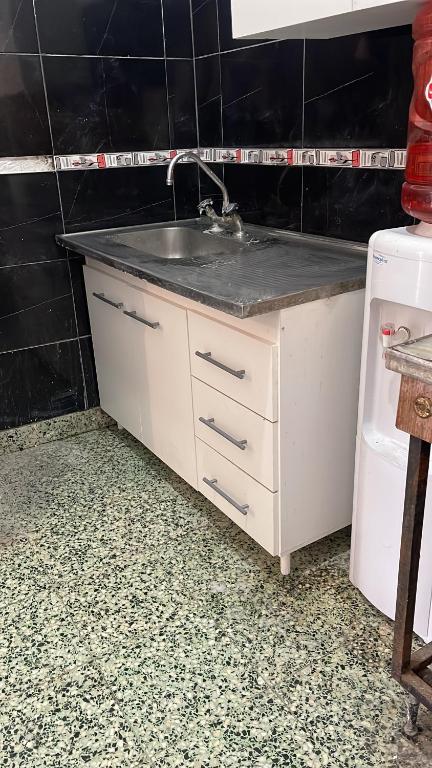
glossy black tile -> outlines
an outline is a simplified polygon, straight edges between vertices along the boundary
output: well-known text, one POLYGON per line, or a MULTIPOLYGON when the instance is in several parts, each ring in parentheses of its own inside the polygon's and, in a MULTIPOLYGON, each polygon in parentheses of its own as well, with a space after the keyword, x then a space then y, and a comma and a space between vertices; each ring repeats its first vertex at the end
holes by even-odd
POLYGON ((2 0, 0 7, 0 53, 7 53, 14 52, 21 53, 37 53, 38 51, 36 30, 32 0, 2 0))
POLYGON ((412 220, 403 212, 400 202, 400 194, 404 176, 402 171, 384 171, 326 168, 304 168, 303 231, 311 233, 357 241, 366 242, 376 230, 413 224, 412 220))
POLYGON ((196 80, 197 96, 198 130, 200 147, 222 146, 222 121, 221 108, 222 102, 220 72, 220 55, 216 55, 196 60, 196 80))
POLYGON ((174 58, 193 58, 190 0, 163 0, 164 31, 165 35, 166 56, 174 58))
POLYGON ((43 61, 55 154, 91 153, 111 149, 109 133, 106 97, 106 87, 103 60, 98 58, 58 57, 44 56, 43 61))
POLYGON ((170 148, 192 148, 197 146, 196 104, 195 99, 195 86, 193 62, 185 60, 169 60, 167 64, 167 73, 169 108, 170 142, 170 148))
POLYGON ((76 2, 69 0, 36 0, 36 9, 42 53, 61 54, 164 57, 162 26, 161 0, 123 0, 116 2, 109 0, 80 0, 76 2))
POLYGON ((59 173, 60 187, 66 231, 71 232, 89 229, 93 230, 112 227, 131 226, 136 224, 162 221, 174 219, 174 212, 172 188, 166 187, 166 167, 156 166, 151 168, 141 168, 59 173))
POLYGON ((52 153, 52 149, 39 56, 6 54, 0 56, 0 156, 40 155, 52 153))
POLYGON ((94 356, 93 346, 91 336, 87 336, 79 339, 84 380, 85 390, 85 408, 91 408, 99 406, 99 396, 94 356))
POLYGON ((165 63, 161 60, 61 57, 44 56, 44 65, 55 153, 92 153, 100 151, 148 150, 169 147, 169 134, 165 63))
POLYGON ((54 235, 62 232, 62 224, 58 191, 55 174, 51 173, 2 175, 0 186, 0 267, 65 258, 65 252, 55 244, 54 235))
POLYGON ((77 326, 77 332, 79 336, 85 336, 90 334, 90 325, 84 279, 83 266, 85 262, 84 257, 73 255, 69 253, 69 265, 74 303, 77 326))
POLYGON ((175 185, 174 190, 175 194, 176 214, 177 219, 195 218, 199 215, 197 208, 199 201, 198 176, 198 167, 194 164, 180 164, 176 166, 175 177, 175 185))
POLYGON ((105 77, 106 100, 111 148, 115 151, 134 150, 148 150, 169 148, 169 131, 165 63, 161 61, 114 59, 104 59, 103 66, 105 77))
POLYGON ((305 127, 304 138, 305 146, 327 146, 402 147, 406 146, 406 135, 409 105, 412 91, 411 64, 412 60, 412 44, 410 27, 398 28, 330 40, 306 41, 305 75, 305 127))
POLYGON ((77 336, 69 272, 66 260, 55 262, 49 262, 13 267, 4 267, 0 271, 0 352, 8 351, 73 338, 77 336))
POLYGON ((192 17, 195 55, 197 57, 219 52, 218 12, 217 7, 217 0, 192 0, 192 17))
POLYGON ((52 344, 41 347, 26 349, 0 355, 0 389, 2 393, 0 400, 0 429, 12 428, 84 409, 84 391, 78 340, 56 344, 52 344))
POLYGON ((266 41, 261 40, 245 39, 234 39, 232 32, 231 0, 217 0, 218 6, 219 33, 220 43, 220 50, 225 51, 243 47, 247 47, 261 44, 266 41))
POLYGON ((243 49, 221 55, 222 88, 223 100, 223 139, 225 146, 301 146, 302 134, 303 88, 303 43, 299 41, 285 41, 272 44, 243 49))
POLYGON ((227 166, 225 168, 225 182, 230 193, 230 199, 238 203, 240 215, 246 222, 285 229, 294 230, 301 230, 302 168, 283 167, 249 166, 227 166))

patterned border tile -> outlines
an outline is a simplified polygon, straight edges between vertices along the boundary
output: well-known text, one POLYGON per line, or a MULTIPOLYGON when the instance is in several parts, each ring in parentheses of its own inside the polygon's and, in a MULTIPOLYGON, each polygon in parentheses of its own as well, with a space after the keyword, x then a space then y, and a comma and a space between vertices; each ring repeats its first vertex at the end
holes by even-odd
MULTIPOLYGON (((300 149, 286 148, 211 148, 199 149, 195 148, 186 151, 198 153, 205 162, 228 164, 237 164, 279 166, 308 166, 361 168, 376 169, 404 169, 406 165, 406 149, 388 149, 304 148, 300 149)), ((150 152, 99 153, 80 155, 58 155, 53 158, 48 156, 30 157, 0 158, 0 174, 33 173, 31 172, 94 170, 167 165, 173 157, 186 150, 155 150, 150 152)))
MULTIPOLYGON (((404 169, 406 164, 406 149, 325 149, 307 148, 301 149, 279 148, 207 148, 188 150, 199 154, 205 162, 235 164, 340 167, 383 169, 404 169)), ((55 156, 55 166, 58 171, 135 167, 168 164, 171 159, 184 150, 162 150, 150 152, 128 152, 112 154, 79 155, 55 156)))

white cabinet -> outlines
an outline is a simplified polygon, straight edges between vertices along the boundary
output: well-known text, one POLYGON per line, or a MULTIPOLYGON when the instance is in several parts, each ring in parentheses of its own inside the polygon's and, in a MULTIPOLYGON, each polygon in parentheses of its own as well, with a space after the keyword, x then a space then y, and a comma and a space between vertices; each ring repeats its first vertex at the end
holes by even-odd
POLYGON ((122 281, 101 271, 85 267, 85 277, 101 406, 110 415, 190 484, 196 487, 196 468, 191 383, 190 379, 187 318, 186 310, 135 288, 122 281))
POLYGON ((358 291, 289 308, 267 315, 241 320, 191 301, 89 259, 85 274, 102 408, 239 526, 272 555, 280 556, 283 574, 288 572, 290 553, 350 523, 364 291, 358 291), (336 373, 343 367, 343 377, 336 373))
POLYGON ((134 289, 104 274, 85 268, 85 278, 100 398, 102 408, 137 438, 141 440, 140 397, 141 361, 143 353, 143 343, 142 334, 138 327, 130 328, 126 317, 122 312, 124 305, 133 307, 135 294, 134 289))
MULTIPOLYGON (((141 292, 141 317, 151 322, 155 327, 141 325, 141 332, 143 340, 143 354, 141 364, 141 392, 140 401, 142 442, 178 474, 194 486, 196 485, 196 469, 191 386, 189 362, 187 314, 185 309, 144 292, 141 292)), ((128 318, 129 330, 133 333, 136 325, 140 325, 139 316, 128 318)))
POLYGON ((306 0, 296 3, 285 0, 270 0, 253 3, 248 0, 231 0, 233 29, 233 38, 267 38, 272 39, 305 38, 326 38, 356 33, 364 31, 411 23, 417 10, 422 5, 421 0, 367 0, 306 0))

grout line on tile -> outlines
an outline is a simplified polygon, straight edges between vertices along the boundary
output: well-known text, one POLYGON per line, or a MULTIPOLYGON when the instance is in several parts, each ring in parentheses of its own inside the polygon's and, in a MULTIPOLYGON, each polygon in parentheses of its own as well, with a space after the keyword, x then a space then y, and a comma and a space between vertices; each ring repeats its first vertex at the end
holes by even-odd
POLYGON ((222 146, 224 143, 224 128, 223 115, 224 103, 222 80, 221 48, 220 47, 220 36, 219 13, 219 5, 217 0, 215 0, 216 8, 217 33, 218 43, 219 67, 220 98, 220 110, 221 132, 221 140, 222 146))
MULTIPOLYGON (((169 86, 168 77, 168 69, 166 51, 165 23, 164 12, 164 5, 163 0, 160 0, 161 7, 162 29, 164 56, 165 79, 166 95, 166 102, 168 125, 169 141, 171 151, 174 147, 174 142, 172 118, 172 114, 170 104, 169 86)), ((177 220, 176 190, 175 187, 175 178, 171 189, 172 195, 174 219, 177 220)))
MULTIPOLYGON (((164 61, 164 57, 134 56, 125 56, 101 54, 61 54, 43 53, 42 51, 41 56, 49 58, 66 58, 95 59, 134 60, 164 61)), ((177 61, 190 61, 191 57, 167 57, 168 60, 177 61)), ((23 56, 28 54, 19 54, 23 56)))
MULTIPOLYGON (((232 49, 220 50, 220 55, 230 54, 253 48, 261 48, 262 46, 273 45, 277 44, 284 41, 274 39, 276 40, 271 40, 265 41, 251 45, 247 45, 232 49)), ((198 59, 202 59, 217 55, 217 53, 213 52, 215 53, 206 54, 196 57, 198 59)))
MULTIPOLYGON (((192 6, 192 0, 189 0, 190 21, 191 31, 192 55, 194 82, 194 95, 196 128, 197 144, 197 148, 200 149, 200 132, 199 121, 198 100, 197 85, 195 41, 194 24, 192 6)), ((197 176, 198 180, 198 202, 201 202, 201 175, 199 167, 198 170, 197 176)))
POLYGON ((63 339, 58 340, 41 344, 32 345, 25 347, 20 347, 8 350, 0 351, 0 356, 3 355, 12 354, 33 349, 38 349, 46 347, 51 346, 74 342, 74 341, 78 342, 80 337, 76 336, 71 338, 63 339))

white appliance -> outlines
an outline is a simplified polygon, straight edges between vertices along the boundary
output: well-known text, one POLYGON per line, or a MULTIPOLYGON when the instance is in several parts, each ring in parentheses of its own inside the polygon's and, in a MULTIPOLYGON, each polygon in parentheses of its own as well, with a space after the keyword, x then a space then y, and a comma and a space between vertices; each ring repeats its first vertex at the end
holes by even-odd
MULTIPOLYGON (((383 347, 390 344, 387 324, 393 323, 395 328, 406 327, 414 338, 432 333, 432 228, 429 224, 420 226, 381 231, 371 237, 369 249, 356 454, 351 579, 369 601, 388 617, 394 619, 409 436, 395 428, 395 423, 401 376, 384 368, 383 347)), ((432 484, 430 482, 426 505, 415 624, 415 632, 428 642, 432 639, 432 484)))

